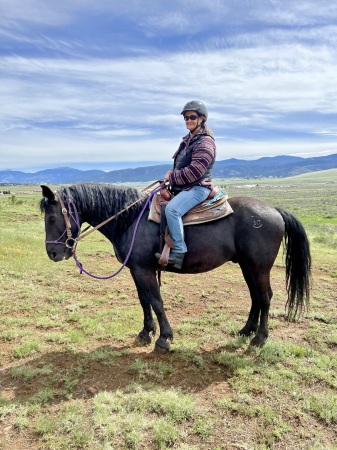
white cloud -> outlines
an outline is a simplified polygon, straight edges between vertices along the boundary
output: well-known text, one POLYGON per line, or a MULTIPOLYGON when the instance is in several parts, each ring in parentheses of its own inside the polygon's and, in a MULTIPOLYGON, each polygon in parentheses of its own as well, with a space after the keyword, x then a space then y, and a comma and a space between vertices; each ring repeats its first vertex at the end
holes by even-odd
POLYGON ((161 58, 114 59, 74 60, 31 59, 15 57, 3 58, 0 63, 3 68, 1 92, 4 106, 0 113, 1 122, 5 123, 22 118, 26 120, 81 120, 93 122, 106 121, 116 123, 128 121, 128 125, 148 125, 148 119, 163 114, 163 110, 169 114, 167 125, 175 124, 172 114, 184 104, 186 99, 197 97, 206 99, 215 117, 233 115, 235 121, 239 111, 244 115, 249 112, 251 120, 254 116, 260 121, 262 116, 271 120, 277 115, 297 111, 314 111, 318 113, 337 113, 337 101, 332 101, 337 95, 335 76, 337 65, 337 50, 321 48, 318 55, 317 50, 298 45, 292 46, 234 50, 228 51, 216 51, 190 55, 183 53, 161 58), (197 66, 197 73, 187 77, 181 69, 186 59, 192 67, 197 66))
POLYGON ((106 0, 93 4, 87 0, 61 0, 56 3, 50 0, 28 0, 24 2, 1 0, 0 32, 6 42, 0 61, 0 134, 1 168, 22 164, 28 154, 27 165, 34 154, 37 160, 62 157, 78 161, 80 157, 96 160, 169 160, 185 130, 179 112, 186 101, 195 98, 205 101, 210 111, 210 124, 219 138, 219 154, 222 159, 233 156, 244 157, 285 153, 335 152, 335 128, 337 109, 337 25, 337 12, 330 2, 323 0, 318 9, 315 1, 237 0, 232 2, 179 0, 163 3, 156 0, 143 1, 113 2, 106 0), (125 32, 117 27, 124 19, 131 25, 125 32), (101 20, 104 25, 100 34, 101 20))
MULTIPOLYGON (((113 139, 95 139, 95 136, 81 135, 68 132, 61 135, 56 131, 52 132, 49 130, 43 133, 32 132, 28 134, 24 131, 16 132, 6 144, 6 150, 1 152, 2 169, 13 169, 31 171, 36 171, 41 167, 56 167, 61 165, 74 166, 75 162, 81 161, 90 167, 90 163, 101 163, 104 171, 103 163, 109 162, 114 163, 128 161, 172 161, 171 157, 175 151, 179 142, 178 138, 164 139, 144 139, 122 140, 117 137, 113 139), (23 138, 25 142, 24 151, 22 149, 22 142, 23 138), (12 161, 16 161, 14 166, 12 161)), ((263 156, 292 155, 304 157, 329 155, 337 152, 337 140, 304 140, 300 142, 290 139, 279 141, 273 140, 223 139, 219 136, 217 140, 217 160, 223 160, 233 157, 247 159, 255 159, 263 156)))

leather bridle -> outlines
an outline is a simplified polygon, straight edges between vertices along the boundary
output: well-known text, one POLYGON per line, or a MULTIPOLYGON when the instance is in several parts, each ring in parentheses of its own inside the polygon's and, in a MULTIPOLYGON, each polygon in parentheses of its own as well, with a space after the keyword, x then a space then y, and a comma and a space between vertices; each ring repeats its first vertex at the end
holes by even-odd
MULTIPOLYGON (((99 279, 101 280, 113 278, 121 272, 126 265, 130 256, 134 243, 138 226, 143 214, 148 206, 150 201, 154 195, 165 187, 166 183, 162 181, 156 181, 142 191, 146 191, 154 185, 160 182, 160 186, 148 193, 148 197, 136 222, 132 236, 129 250, 121 267, 112 275, 104 277, 100 277, 92 274, 84 269, 82 263, 77 259, 76 250, 77 243, 86 236, 92 232, 98 229, 116 217, 123 212, 144 199, 143 196, 116 214, 107 219, 90 230, 83 234, 81 232, 78 213, 75 204, 71 198, 68 199, 69 215, 62 198, 59 192, 55 191, 54 194, 59 201, 62 209, 62 213, 65 221, 66 229, 56 241, 44 241, 48 244, 62 244, 71 249, 73 258, 74 258, 81 274, 83 272, 93 278, 99 279), (71 232, 71 220, 72 218, 78 227, 78 234, 74 239, 71 232), (64 242, 60 242, 66 232, 67 236, 67 240, 64 242), (73 207, 73 212, 71 209, 71 204, 73 207)), ((90 225, 84 230, 85 232, 90 225)))
POLYGON ((45 243, 48 244, 61 244, 73 250, 78 239, 80 232, 80 226, 78 213, 75 204, 70 197, 68 200, 69 214, 68 216, 68 211, 62 198, 58 191, 54 191, 54 195, 58 200, 61 206, 61 209, 65 223, 66 228, 60 237, 56 240, 52 241, 46 240, 45 243), (77 237, 73 238, 71 230, 71 220, 69 219, 73 219, 77 226, 79 231, 77 237), (65 242, 60 241, 66 233, 67 237, 65 242), (71 205, 73 207, 71 210, 71 205))

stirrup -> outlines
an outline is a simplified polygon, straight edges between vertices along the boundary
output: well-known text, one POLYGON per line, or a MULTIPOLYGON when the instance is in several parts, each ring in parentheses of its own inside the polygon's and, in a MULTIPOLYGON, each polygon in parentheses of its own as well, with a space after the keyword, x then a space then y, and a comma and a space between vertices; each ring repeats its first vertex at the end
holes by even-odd
POLYGON ((155 255, 158 260, 158 263, 162 266, 167 266, 169 260, 170 252, 171 248, 165 243, 162 253, 156 253, 155 255))

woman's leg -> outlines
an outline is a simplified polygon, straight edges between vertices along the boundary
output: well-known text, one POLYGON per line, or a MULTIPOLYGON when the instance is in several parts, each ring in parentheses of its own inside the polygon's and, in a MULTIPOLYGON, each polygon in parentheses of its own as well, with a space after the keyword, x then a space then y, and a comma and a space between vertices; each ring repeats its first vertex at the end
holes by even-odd
POLYGON ((210 191, 207 187, 201 186, 195 186, 189 190, 182 191, 169 202, 165 209, 167 221, 171 236, 174 242, 175 246, 172 250, 172 253, 187 253, 187 248, 184 239, 184 229, 182 220, 182 216, 195 206, 207 199, 210 191))

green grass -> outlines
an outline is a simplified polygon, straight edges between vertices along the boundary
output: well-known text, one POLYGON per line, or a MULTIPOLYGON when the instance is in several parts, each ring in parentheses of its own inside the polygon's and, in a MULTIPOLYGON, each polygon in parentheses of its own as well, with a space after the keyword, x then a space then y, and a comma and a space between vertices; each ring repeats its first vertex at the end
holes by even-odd
POLYGON ((184 434, 184 424, 193 421, 197 414, 192 397, 176 390, 166 390, 155 388, 145 389, 138 385, 134 385, 123 391, 119 390, 114 393, 104 392, 99 393, 94 399, 90 410, 79 400, 70 402, 60 407, 56 420, 46 414, 38 418, 35 427, 36 431, 44 437, 44 441, 54 448, 64 449, 73 448, 89 449, 94 448, 127 448, 132 449, 143 448, 144 442, 148 441, 152 442, 154 448, 161 449, 172 447, 184 434))

